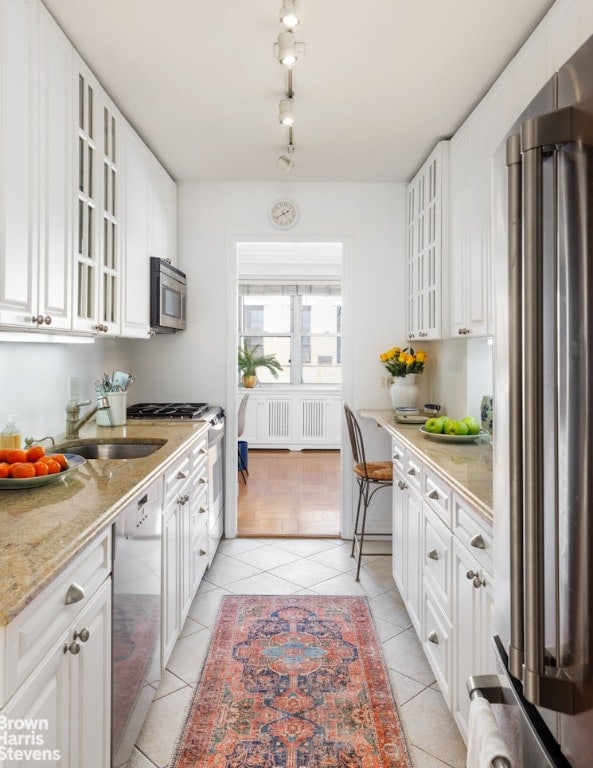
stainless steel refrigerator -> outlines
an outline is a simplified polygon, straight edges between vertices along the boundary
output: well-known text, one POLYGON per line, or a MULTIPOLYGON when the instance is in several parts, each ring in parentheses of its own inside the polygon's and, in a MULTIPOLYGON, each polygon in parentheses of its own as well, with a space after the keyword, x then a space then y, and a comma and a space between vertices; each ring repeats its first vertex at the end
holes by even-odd
POLYGON ((496 307, 494 430, 495 622, 498 663, 503 685, 495 712, 516 768, 550 766, 593 767, 593 38, 587 42, 545 86, 512 129, 493 161, 493 254, 496 307))

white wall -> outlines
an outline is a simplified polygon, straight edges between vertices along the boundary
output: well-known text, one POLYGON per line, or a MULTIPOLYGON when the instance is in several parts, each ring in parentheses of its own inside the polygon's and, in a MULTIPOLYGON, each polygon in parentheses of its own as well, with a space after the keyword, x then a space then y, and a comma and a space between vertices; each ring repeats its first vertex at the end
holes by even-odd
MULTIPOLYGON (((344 311, 347 337, 343 363, 344 395, 354 407, 389 407, 389 397, 380 382, 385 373, 378 356, 385 349, 403 341, 405 330, 405 184, 263 183, 182 183, 178 188, 179 222, 179 264, 188 274, 188 330, 173 337, 151 339, 148 343, 132 342, 130 365, 138 379, 135 395, 198 400, 220 403, 228 409, 230 434, 235 428, 236 387, 236 365, 233 351, 236 345, 235 254, 237 241, 322 241, 344 242, 344 311), (299 224, 284 234, 270 225, 267 214, 271 203, 284 195, 294 200, 300 208, 299 224)), ((386 434, 369 423, 364 425, 370 457, 388 457, 391 449, 386 434)), ((229 441, 229 493, 232 502, 234 446, 229 441)), ((385 497, 383 513, 389 519, 389 500, 385 497)))
POLYGON ((73 345, 69 344, 4 342, 0 340, 0 430, 4 425, 8 414, 19 414, 18 425, 22 431, 23 439, 27 434, 36 437, 65 432, 65 408, 68 397, 68 377, 77 375, 80 380, 80 399, 94 399, 94 381, 102 376, 104 371, 129 370, 128 341, 102 339, 90 345, 73 345))

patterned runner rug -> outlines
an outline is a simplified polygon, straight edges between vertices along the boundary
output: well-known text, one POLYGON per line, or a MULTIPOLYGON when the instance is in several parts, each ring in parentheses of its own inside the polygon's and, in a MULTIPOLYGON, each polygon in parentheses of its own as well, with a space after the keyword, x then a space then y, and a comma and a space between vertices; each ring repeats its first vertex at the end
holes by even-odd
POLYGON ((224 596, 202 675, 196 689, 172 768, 409 768, 412 763, 393 698, 381 648, 365 598, 333 596, 224 596))

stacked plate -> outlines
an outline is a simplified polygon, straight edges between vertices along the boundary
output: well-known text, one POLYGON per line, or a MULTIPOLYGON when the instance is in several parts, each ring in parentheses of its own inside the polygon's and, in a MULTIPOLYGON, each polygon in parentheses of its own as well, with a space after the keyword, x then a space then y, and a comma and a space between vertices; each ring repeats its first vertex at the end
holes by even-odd
POLYGON ((400 422, 405 422, 413 424, 424 424, 430 416, 425 414, 419 408, 413 407, 399 407, 394 410, 396 420, 400 422))

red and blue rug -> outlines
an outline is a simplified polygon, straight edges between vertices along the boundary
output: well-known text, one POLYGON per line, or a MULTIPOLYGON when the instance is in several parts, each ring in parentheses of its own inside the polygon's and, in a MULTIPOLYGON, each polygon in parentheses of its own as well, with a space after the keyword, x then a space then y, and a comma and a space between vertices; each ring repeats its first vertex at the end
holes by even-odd
POLYGON ((206 662, 192 702, 172 768, 409 768, 412 764, 395 705, 381 649, 365 597, 320 596, 224 596, 206 662))

